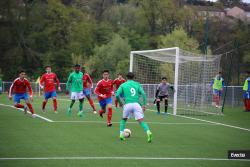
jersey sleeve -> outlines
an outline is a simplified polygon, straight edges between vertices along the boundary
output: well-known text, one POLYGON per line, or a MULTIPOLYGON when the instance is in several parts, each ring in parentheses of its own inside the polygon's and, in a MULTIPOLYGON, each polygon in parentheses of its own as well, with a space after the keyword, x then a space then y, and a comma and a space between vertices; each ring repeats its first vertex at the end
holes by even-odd
POLYGON ((56 74, 55 75, 55 80, 57 84, 58 87, 60 87, 60 82, 56 74))
POLYGON ((16 81, 16 79, 11 85, 9 91, 9 96, 11 96, 13 92, 14 86, 15 88, 16 81))
POLYGON ((39 84, 40 87, 43 86, 44 79, 44 75, 42 75, 42 76, 39 83, 40 85, 39 84))
POLYGON ((100 96, 98 95, 102 94, 100 93, 100 89, 101 85, 100 82, 98 82, 96 87, 94 91, 96 95, 100 96))
POLYGON ((31 87, 30 83, 27 79, 26 81, 26 85, 28 88, 30 96, 33 96, 33 91, 31 87))
POLYGON ((66 85, 66 89, 68 92, 69 88, 70 83, 71 85, 72 79, 72 75, 70 74, 67 81, 66 85))
POLYGON ((141 85, 139 86, 139 90, 138 90, 140 95, 142 95, 143 100, 143 104, 145 107, 146 103, 146 99, 147 101, 146 96, 146 95, 141 85))
POLYGON ((87 75, 87 80, 91 86, 92 89, 93 87, 93 82, 90 76, 91 75, 87 75))

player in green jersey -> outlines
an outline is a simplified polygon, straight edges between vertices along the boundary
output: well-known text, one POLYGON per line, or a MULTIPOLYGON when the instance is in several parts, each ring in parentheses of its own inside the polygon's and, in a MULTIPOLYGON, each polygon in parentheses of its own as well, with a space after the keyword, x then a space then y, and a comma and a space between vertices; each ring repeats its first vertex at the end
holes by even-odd
POLYGON ((79 111, 77 115, 81 117, 83 116, 83 104, 84 100, 83 87, 83 74, 80 70, 80 66, 81 65, 77 64, 75 66, 75 71, 73 72, 69 75, 68 80, 66 84, 66 92, 68 95, 69 91, 69 86, 71 86, 71 103, 68 109, 68 115, 70 116, 72 112, 71 110, 75 102, 75 100, 79 100, 79 111))
POLYGON ((120 122, 120 138, 121 140, 125 140, 123 133, 125 128, 127 119, 132 116, 133 114, 135 118, 139 123, 142 128, 143 128, 147 135, 147 140, 149 143, 152 142, 152 134, 147 124, 143 121, 144 116, 144 112, 146 108, 146 97, 145 93, 143 89, 139 83, 134 81, 134 74, 130 71, 127 75, 127 82, 123 83, 119 88, 117 91, 116 97, 120 105, 123 105, 121 101, 120 96, 122 95, 124 96, 125 102, 123 110, 123 117, 121 121, 120 122), (143 100, 142 108, 139 102, 140 96, 142 96, 143 100))

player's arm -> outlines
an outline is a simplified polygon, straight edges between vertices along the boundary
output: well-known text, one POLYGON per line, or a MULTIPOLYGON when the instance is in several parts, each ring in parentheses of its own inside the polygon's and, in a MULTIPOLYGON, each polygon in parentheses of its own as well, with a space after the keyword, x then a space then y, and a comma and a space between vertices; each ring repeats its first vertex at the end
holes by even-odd
POLYGON ((119 103, 120 107, 121 106, 123 105, 121 100, 120 95, 121 95, 123 91, 122 84, 118 89, 116 93, 116 98, 119 103))
POLYGON ((223 78, 222 81, 222 92, 225 86, 225 83, 223 78))
POLYGON ((40 88, 43 89, 44 88, 43 84, 44 80, 44 75, 42 75, 42 76, 39 83, 40 88))
POLYGON ((9 95, 8 96, 11 101, 12 97, 13 90, 15 86, 16 81, 14 81, 11 85, 9 91, 9 95))
POLYGON ((94 91, 94 92, 96 95, 101 97, 104 98, 107 96, 101 93, 100 92, 101 86, 100 82, 98 82, 96 87, 94 91))
POLYGON ((140 84, 139 90, 139 94, 142 96, 143 100, 143 107, 142 105, 144 112, 146 108, 146 106, 147 100, 146 95, 142 87, 141 86, 140 84))
POLYGON ((87 74, 87 80, 90 85, 91 88, 93 88, 93 82, 90 76, 87 74))
POLYGON ((55 80, 59 91, 61 91, 60 82, 56 74, 55 75, 55 80))
POLYGON ((31 101, 33 100, 33 91, 31 87, 30 83, 27 79, 26 81, 26 85, 28 88, 31 101))
POLYGON ((72 80, 72 75, 70 74, 67 81, 66 86, 66 94, 69 94, 69 85, 71 84, 72 80))

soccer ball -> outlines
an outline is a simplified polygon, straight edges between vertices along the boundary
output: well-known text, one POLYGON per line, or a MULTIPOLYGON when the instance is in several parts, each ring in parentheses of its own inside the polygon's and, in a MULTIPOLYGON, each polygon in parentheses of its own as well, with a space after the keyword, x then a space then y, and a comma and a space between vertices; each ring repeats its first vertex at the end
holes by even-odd
POLYGON ((131 135, 131 130, 129 129, 124 129, 123 135, 125 138, 129 138, 131 135))

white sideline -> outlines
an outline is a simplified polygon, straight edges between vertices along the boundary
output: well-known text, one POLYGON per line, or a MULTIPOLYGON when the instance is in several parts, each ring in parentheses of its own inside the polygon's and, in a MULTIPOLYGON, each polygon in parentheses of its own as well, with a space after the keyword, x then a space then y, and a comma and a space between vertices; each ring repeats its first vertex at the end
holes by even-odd
POLYGON ((184 160, 203 161, 250 161, 250 159, 235 159, 217 158, 212 158, 190 157, 0 157, 0 161, 13 160, 184 160))
MULTIPOLYGON (((46 118, 37 114, 35 114, 36 116, 37 117, 48 122, 55 122, 53 120, 46 118)), ((9 105, 3 104, 0 103, 0 106, 3 106, 12 108, 17 109, 23 111, 23 109, 17 108, 13 106, 9 105)), ((28 110, 27 113, 31 114, 30 110, 29 112, 28 110)))
MULTIPOLYGON (((147 122, 147 123, 159 125, 172 125, 170 124, 175 125, 198 125, 196 124, 201 125, 214 125, 216 124, 206 123, 187 123, 175 122, 171 123, 163 122, 147 122)), ((106 124, 106 122, 102 121, 52 121, 55 123, 95 123, 106 124)), ((138 122, 126 122, 129 124, 138 124, 138 122)), ((118 124, 121 122, 111 122, 114 124, 118 124)))
MULTIPOLYGON (((181 115, 174 115, 170 113, 169 114, 171 115, 184 118, 195 120, 209 123, 219 125, 233 128, 242 130, 247 131, 249 131, 250 133, 250 129, 240 127, 226 124, 221 123, 217 122, 210 121, 197 118, 190 117, 181 115)), ((148 109, 147 110, 153 111, 155 110, 148 109)))
MULTIPOLYGON (((217 122, 210 121, 197 118, 190 117, 186 116, 178 115, 174 115, 170 113, 169 114, 171 115, 184 118, 189 119, 200 121, 209 123, 223 126, 233 128, 242 130, 250 132, 250 129, 240 127, 226 124, 221 123, 217 122)), ((70 101, 71 100, 65 99, 59 99, 62 100, 70 101)), ((156 112, 154 110, 148 109, 147 110, 156 112)))

